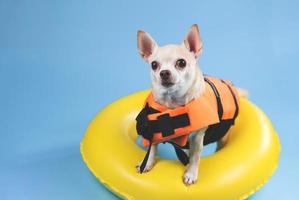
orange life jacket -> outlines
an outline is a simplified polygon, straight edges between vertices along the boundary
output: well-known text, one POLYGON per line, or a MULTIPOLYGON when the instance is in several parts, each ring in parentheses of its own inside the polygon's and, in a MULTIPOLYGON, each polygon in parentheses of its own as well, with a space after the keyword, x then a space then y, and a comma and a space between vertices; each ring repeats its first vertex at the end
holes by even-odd
MULTIPOLYGON (((179 158, 184 164, 188 164, 188 157, 178 155, 184 153, 179 149, 188 146, 188 142, 187 144, 189 134, 202 128, 207 128, 204 139, 204 143, 205 145, 216 141, 222 138, 233 124, 239 110, 239 102, 237 92, 235 88, 230 81, 225 81, 217 78, 205 76, 205 91, 200 97, 191 101, 187 104, 174 109, 170 109, 160 104, 155 101, 152 93, 150 93, 145 102, 144 107, 137 117, 137 133, 142 136, 142 142, 144 146, 151 146, 151 144, 155 144, 163 142, 168 142, 174 145, 177 154, 179 158)), ((149 149, 146 157, 148 157, 149 149)))

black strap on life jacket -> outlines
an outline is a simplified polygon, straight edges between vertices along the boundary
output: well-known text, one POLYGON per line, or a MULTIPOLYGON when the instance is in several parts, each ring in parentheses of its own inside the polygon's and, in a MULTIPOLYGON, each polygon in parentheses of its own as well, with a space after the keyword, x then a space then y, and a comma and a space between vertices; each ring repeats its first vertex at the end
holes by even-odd
POLYGON ((219 120, 220 123, 222 120, 223 112, 223 108, 220 95, 217 88, 216 87, 213 82, 212 82, 207 78, 205 76, 204 80, 209 84, 213 91, 215 95, 217 103, 217 108, 219 120))
POLYGON ((236 118, 238 115, 239 111, 239 107, 238 105, 236 96, 231 87, 228 83, 221 79, 221 82, 225 84, 228 88, 229 89, 231 94, 233 97, 236 110, 235 111, 233 118, 233 125, 236 118))
MULTIPOLYGON (((140 135, 149 141, 149 147, 140 167, 140 172, 142 173, 145 167, 148 160, 151 149, 152 144, 153 134, 157 132, 161 132, 163 137, 165 137, 174 134, 174 130, 177 128, 184 127, 190 125, 189 117, 187 113, 179 115, 172 117, 169 116, 169 114, 164 114, 157 117, 157 120, 148 120, 147 116, 150 114, 159 113, 159 111, 152 108, 147 103, 141 111, 136 118, 137 123, 136 127, 138 135, 140 135)), ((180 161, 186 166, 189 162, 189 158, 187 154, 182 150, 190 147, 188 143, 182 147, 171 141, 165 141, 172 145, 175 150, 177 156, 180 161)))

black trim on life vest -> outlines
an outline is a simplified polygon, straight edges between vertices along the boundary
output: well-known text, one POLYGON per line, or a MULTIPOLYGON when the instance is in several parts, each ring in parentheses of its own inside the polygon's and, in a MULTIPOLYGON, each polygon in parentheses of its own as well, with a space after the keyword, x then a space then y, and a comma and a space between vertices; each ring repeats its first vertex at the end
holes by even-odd
POLYGON ((141 111, 136 118, 137 124, 136 123, 136 128, 138 135, 142 135, 142 136, 150 141, 153 136, 153 132, 151 130, 150 132, 149 121, 147 118, 147 115, 150 114, 158 113, 159 111, 154 109, 150 107, 149 108, 148 102, 141 111))
POLYGON ((219 120, 221 122, 223 114, 223 108, 220 95, 216 87, 213 82, 212 82, 207 78, 205 76, 204 80, 209 84, 213 91, 215 95, 217 103, 217 107, 219 120))
POLYGON ((205 133, 203 144, 206 145, 213 143, 220 140, 221 138, 225 136, 232 125, 233 125, 234 121, 233 119, 229 119, 227 120, 223 120, 219 123, 212 125, 209 126, 205 133))
POLYGON ((233 119, 234 120, 235 120, 239 112, 239 107, 237 101, 236 96, 232 89, 230 85, 223 80, 221 78, 221 82, 225 84, 229 89, 233 97, 236 110, 235 109, 235 113, 233 119))

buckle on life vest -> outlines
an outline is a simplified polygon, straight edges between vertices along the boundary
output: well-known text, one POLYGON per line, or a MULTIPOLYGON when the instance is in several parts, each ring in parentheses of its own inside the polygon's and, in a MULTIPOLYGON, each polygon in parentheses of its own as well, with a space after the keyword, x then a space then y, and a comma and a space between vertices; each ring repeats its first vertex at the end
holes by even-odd
POLYGON ((172 120, 169 114, 168 113, 164 113, 166 114, 163 114, 157 117, 158 125, 160 127, 161 131, 163 137, 166 137, 175 133, 174 131, 174 127, 172 125, 172 120))

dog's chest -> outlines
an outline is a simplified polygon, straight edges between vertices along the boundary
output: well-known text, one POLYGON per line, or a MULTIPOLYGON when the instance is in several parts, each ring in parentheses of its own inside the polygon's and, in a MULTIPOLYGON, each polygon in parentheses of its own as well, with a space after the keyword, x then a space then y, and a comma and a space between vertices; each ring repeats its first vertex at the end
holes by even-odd
POLYGON ((187 101, 185 97, 177 97, 176 95, 172 95, 166 94, 168 95, 163 95, 162 98, 158 99, 158 102, 163 105, 167 107, 172 109, 178 107, 178 106, 182 106, 186 104, 187 102, 185 101, 187 101))

